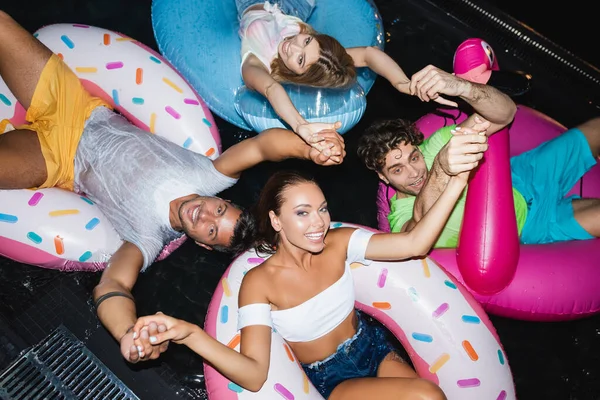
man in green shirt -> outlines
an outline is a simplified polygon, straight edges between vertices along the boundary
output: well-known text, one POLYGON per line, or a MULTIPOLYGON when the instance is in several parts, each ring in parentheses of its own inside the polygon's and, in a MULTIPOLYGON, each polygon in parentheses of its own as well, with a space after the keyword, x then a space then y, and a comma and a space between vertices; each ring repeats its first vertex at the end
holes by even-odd
MULTIPOLYGON (((516 106, 509 97, 492 87, 467 81, 433 67, 415 74, 411 81, 417 82, 429 74, 436 74, 438 82, 418 96, 427 102, 439 95, 459 96, 475 110, 463 123, 442 128, 425 140, 414 124, 402 120, 378 121, 365 132, 359 145, 358 154, 368 168, 377 172, 381 180, 395 189, 396 193, 390 201, 390 212, 388 219, 393 232, 408 231, 421 219, 438 198, 451 176, 473 168, 473 163, 479 161, 487 149, 487 137, 508 125, 514 117, 516 106)), ((564 240, 589 239, 600 236, 600 199, 581 199, 576 196, 564 197, 576 181, 596 163, 600 149, 600 119, 596 118, 554 139, 511 159, 513 194, 518 229, 522 243, 545 243, 564 240)), ((466 189, 455 207, 434 247, 456 247, 464 211, 466 189)))

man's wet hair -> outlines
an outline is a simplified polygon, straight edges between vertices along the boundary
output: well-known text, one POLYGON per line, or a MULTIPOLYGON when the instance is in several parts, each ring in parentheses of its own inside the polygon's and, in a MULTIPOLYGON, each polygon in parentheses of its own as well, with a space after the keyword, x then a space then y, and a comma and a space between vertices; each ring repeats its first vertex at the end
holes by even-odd
POLYGON ((228 246, 214 245, 212 249, 222 252, 230 253, 236 256, 245 251, 253 247, 257 229, 256 221, 250 209, 242 209, 242 212, 234 227, 233 235, 228 246))

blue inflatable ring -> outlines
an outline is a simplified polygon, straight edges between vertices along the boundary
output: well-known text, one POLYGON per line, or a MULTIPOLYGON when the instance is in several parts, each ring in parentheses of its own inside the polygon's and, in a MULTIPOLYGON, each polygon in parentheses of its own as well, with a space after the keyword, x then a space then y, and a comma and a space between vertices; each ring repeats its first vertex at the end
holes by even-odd
MULTIPOLYGON (((244 87, 240 72, 240 54, 241 44, 238 34, 239 24, 234 0, 153 0, 151 13, 154 33, 160 53, 182 74, 214 113, 225 120, 246 130, 256 130, 236 110, 236 96, 244 87)), ((307 22, 319 32, 333 36, 345 47, 376 46, 383 50, 384 38, 381 16, 372 0, 318 0, 315 9, 307 22)), ((351 122, 344 125, 344 132, 358 121, 366 104, 365 94, 369 91, 377 76, 367 68, 361 68, 357 71, 359 87, 354 87, 351 93, 344 96, 338 103, 353 99, 355 105, 362 101, 362 109, 349 110, 351 122)), ((245 99, 245 109, 250 111, 264 109, 261 104, 267 101, 258 96, 253 96, 257 104, 252 104, 252 100, 245 99)), ((257 127, 268 119, 261 120, 249 118, 253 125, 257 127)), ((312 91, 307 91, 300 96, 309 96, 312 91)), ((320 115, 321 121, 328 121, 320 115)), ((304 114, 301 108, 299 113, 304 114)))

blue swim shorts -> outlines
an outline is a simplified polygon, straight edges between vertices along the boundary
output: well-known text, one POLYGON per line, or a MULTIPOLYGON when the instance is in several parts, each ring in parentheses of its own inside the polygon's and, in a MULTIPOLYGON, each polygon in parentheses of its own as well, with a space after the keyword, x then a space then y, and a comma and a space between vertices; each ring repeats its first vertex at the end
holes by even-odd
POLYGON ((553 139, 548 141, 533 149, 512 158, 511 166, 513 185, 524 197, 528 205, 528 212, 526 221, 522 231, 521 244, 537 244, 571 240, 584 240, 594 238, 575 220, 572 205, 573 200, 581 197, 577 195, 565 196, 580 178, 596 163, 584 134, 579 129, 574 128, 553 139))

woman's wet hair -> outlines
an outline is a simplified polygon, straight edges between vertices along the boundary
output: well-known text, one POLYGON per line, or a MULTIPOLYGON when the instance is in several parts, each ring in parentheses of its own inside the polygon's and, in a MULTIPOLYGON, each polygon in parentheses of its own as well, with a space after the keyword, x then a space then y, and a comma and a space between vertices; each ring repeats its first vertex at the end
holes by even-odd
POLYGON ((356 80, 356 72, 353 60, 344 47, 334 38, 330 36, 318 33, 309 26, 305 24, 300 24, 302 33, 310 34, 319 45, 319 58, 302 74, 298 74, 290 70, 279 57, 275 57, 271 64, 271 74, 274 79, 281 83, 289 82, 301 85, 330 88, 346 88, 353 84, 356 80))
POLYGON ((258 253, 274 254, 279 240, 279 233, 272 228, 269 212, 272 211, 279 216, 285 199, 285 193, 288 188, 304 183, 311 183, 318 185, 316 181, 309 175, 298 171, 278 171, 269 178, 262 190, 258 201, 253 209, 253 213, 256 223, 256 238, 254 247, 258 253))

